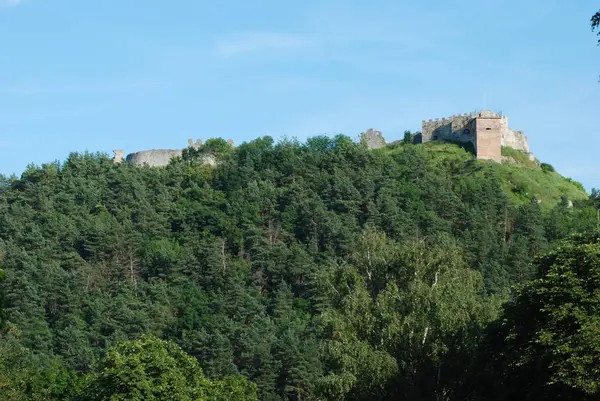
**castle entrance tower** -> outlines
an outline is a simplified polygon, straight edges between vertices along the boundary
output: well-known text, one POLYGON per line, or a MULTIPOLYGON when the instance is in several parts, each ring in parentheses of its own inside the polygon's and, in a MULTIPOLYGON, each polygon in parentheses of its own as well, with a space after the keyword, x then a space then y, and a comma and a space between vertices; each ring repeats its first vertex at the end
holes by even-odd
POLYGON ((502 117, 495 113, 490 111, 485 110, 478 113, 474 121, 476 155, 478 159, 482 159, 493 160, 499 162, 501 161, 501 149, 503 121, 502 117))

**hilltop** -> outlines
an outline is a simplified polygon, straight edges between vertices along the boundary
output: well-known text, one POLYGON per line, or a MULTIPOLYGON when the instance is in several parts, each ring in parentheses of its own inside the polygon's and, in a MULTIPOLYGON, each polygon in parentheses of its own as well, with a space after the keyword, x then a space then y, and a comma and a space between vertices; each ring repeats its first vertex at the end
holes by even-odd
MULTIPOLYGON (((414 135, 407 132, 411 139, 410 143, 423 148, 425 152, 440 158, 440 162, 465 163, 464 168, 455 172, 457 179, 463 174, 472 174, 476 171, 472 168, 473 160, 479 160, 479 169, 492 169, 500 180, 502 189, 513 204, 518 205, 535 200, 540 204, 542 209, 547 210, 555 205, 564 197, 570 202, 587 199, 588 195, 581 184, 569 178, 562 177, 551 165, 538 161, 529 150, 527 139, 521 132, 509 129, 506 116, 499 119, 503 124, 503 139, 512 146, 498 146, 499 158, 492 159, 477 157, 474 142, 478 142, 476 137, 466 136, 458 140, 447 133, 442 135, 443 129, 459 121, 458 126, 475 125, 477 118, 469 114, 440 120, 424 122, 428 139, 434 134, 441 136, 435 140, 423 140, 423 134, 419 132, 414 135), (493 160, 497 163, 487 163, 493 160)), ((158 149, 139 151, 129 154, 125 159, 123 150, 115 150, 113 160, 116 164, 125 162, 134 166, 165 167, 172 160, 181 159, 184 152, 201 153, 203 164, 215 166, 216 160, 211 149, 217 143, 219 147, 234 149, 232 139, 226 142, 221 139, 208 139, 206 147, 200 138, 195 141, 188 139, 188 148, 178 149, 158 149)), ((389 144, 379 131, 370 129, 361 134, 360 144, 371 150, 385 149, 383 152, 392 154, 406 148, 407 141, 395 141, 389 144)), ((448 127, 447 132, 453 132, 448 127)))
POLYGON ((409 140, 374 148, 341 135, 331 138, 318 135, 303 142, 265 137, 234 147, 223 139, 211 139, 182 150, 164 167, 151 167, 113 160, 104 154, 73 153, 64 161, 29 167, 19 178, 0 177, 0 295, 2 302, 0 337, 0 399, 100 400, 119 393, 124 376, 131 387, 162 394, 172 385, 181 399, 202 389, 220 394, 239 394, 238 400, 306 400, 469 399, 454 395, 472 388, 467 371, 487 326, 498 319, 502 302, 511 298, 514 285, 522 285, 539 273, 533 261, 571 233, 595 231, 598 200, 545 165, 530 161, 527 155, 505 150, 505 161, 479 160, 463 146, 435 141, 418 145, 409 140))
MULTIPOLYGON (((501 163, 490 162, 481 160, 478 161, 479 169, 491 169, 499 179, 504 193, 513 204, 517 205, 529 202, 533 199, 537 200, 543 210, 548 210, 561 201, 563 196, 572 201, 586 200, 589 196, 581 183, 561 175, 549 164, 530 159, 528 152, 521 151, 506 147, 502 147, 502 153, 503 159, 501 163)), ((476 158, 471 151, 465 149, 464 145, 439 141, 419 145, 436 155, 443 161, 455 163, 464 163, 464 168, 457 176, 472 174, 478 170, 470 167, 476 158)), ((399 151, 392 146, 393 151, 399 151)))

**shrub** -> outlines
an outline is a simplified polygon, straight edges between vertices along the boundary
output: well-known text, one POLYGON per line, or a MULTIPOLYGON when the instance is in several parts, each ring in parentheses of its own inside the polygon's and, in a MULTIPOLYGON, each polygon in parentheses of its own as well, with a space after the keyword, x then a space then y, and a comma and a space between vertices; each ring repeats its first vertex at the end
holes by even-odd
POLYGON ((551 165, 547 163, 541 163, 541 169, 545 172, 555 172, 555 170, 552 165, 551 165))

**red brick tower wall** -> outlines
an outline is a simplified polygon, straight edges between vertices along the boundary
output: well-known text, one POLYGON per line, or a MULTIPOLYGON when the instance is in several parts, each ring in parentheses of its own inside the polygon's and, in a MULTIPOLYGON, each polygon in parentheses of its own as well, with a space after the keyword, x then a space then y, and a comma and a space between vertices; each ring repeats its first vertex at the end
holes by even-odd
POLYGON ((481 117, 475 118, 475 138, 476 154, 478 159, 482 159, 493 160, 499 162, 501 161, 502 122, 502 118, 490 117, 492 118, 481 117))

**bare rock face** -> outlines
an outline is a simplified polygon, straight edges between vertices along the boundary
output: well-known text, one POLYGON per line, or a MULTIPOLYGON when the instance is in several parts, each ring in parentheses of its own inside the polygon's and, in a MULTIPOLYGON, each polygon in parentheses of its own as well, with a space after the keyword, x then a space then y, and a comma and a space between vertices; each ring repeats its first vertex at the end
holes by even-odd
POLYGON ((177 157, 182 155, 182 149, 160 149, 158 150, 150 150, 137 152, 129 154, 126 159, 128 163, 139 166, 146 165, 154 167, 161 166, 166 166, 173 157, 177 157))
POLYGON ((365 144, 370 149, 377 149, 383 147, 385 147, 387 143, 381 132, 371 128, 365 132, 361 134, 361 142, 365 144))

